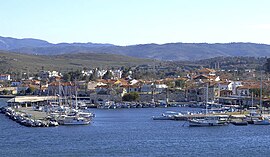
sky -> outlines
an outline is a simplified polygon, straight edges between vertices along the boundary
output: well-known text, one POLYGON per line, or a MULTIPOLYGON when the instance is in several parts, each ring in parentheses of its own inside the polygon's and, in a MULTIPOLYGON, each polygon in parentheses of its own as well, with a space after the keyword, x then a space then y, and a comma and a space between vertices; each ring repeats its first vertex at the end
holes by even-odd
POLYGON ((78 42, 108 43, 123 46, 128 45, 154 43, 160 44, 180 42, 187 43, 217 43, 240 42, 248 42, 270 44, 270 0, 0 0, 0 36, 19 38, 33 38, 45 40, 52 43, 69 42, 67 43, 78 42))

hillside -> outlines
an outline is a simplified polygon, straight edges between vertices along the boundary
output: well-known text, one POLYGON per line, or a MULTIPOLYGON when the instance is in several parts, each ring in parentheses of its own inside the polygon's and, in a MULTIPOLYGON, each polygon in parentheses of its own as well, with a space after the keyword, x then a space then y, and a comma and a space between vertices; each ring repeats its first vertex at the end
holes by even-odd
POLYGON ((120 55, 116 55, 101 53, 99 54, 89 53, 70 54, 47 56, 49 55, 35 55, 15 53, 8 52, 4 51, 0 51, 0 66, 1 72, 14 72, 26 71, 27 69, 32 72, 37 72, 43 68, 47 70, 62 70, 60 71, 80 69, 85 68, 103 67, 133 65, 148 64, 152 64, 155 60, 145 59, 140 59, 132 57, 128 57, 120 55))
POLYGON ((146 58, 162 60, 170 60, 174 61, 181 60, 191 61, 210 58, 221 56, 243 56, 260 57, 264 56, 269 57, 270 55, 270 45, 263 44, 247 43, 218 43, 214 44, 202 43, 172 43, 157 45, 159 44, 147 44, 124 46, 117 46, 110 44, 81 43, 68 43, 52 44, 42 40, 32 39, 25 39, 5 38, 1 37, 0 40, 0 50, 8 50, 14 52, 43 55, 73 54, 80 53, 100 53, 115 54, 135 57, 142 58, 146 58))
POLYGON ((19 39, 8 37, 1 37, 0 35, 0 50, 18 50, 14 52, 16 52, 20 50, 21 49, 29 50, 29 52, 30 53, 34 53, 30 51, 30 50, 35 51, 36 48, 40 48, 49 47, 56 48, 73 47, 84 47, 89 48, 94 47, 92 48, 99 47, 113 46, 112 44, 108 44, 90 43, 92 42, 84 43, 65 43, 53 44, 43 40, 30 38, 19 39), (33 47, 33 50, 32 49, 33 47))

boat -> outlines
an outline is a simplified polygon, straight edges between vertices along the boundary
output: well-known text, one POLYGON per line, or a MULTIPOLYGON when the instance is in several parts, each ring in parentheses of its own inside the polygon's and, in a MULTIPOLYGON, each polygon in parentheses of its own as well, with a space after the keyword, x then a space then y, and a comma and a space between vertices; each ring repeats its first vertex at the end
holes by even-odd
POLYGON ((160 116, 154 116, 152 117, 154 121, 155 120, 175 120, 175 116, 177 116, 181 114, 182 113, 172 111, 168 111, 164 113, 160 116))
POLYGON ((252 110, 250 111, 250 115, 247 116, 247 118, 248 122, 253 124, 256 125, 270 125, 270 122, 268 117, 264 117, 262 113, 263 113, 262 106, 262 72, 261 70, 261 74, 260 89, 260 107, 258 113, 253 106, 253 91, 252 94, 252 110))
POLYGON ((194 127, 207 126, 223 126, 227 124, 227 120, 222 118, 222 117, 214 115, 209 115, 207 116, 206 116, 202 118, 193 118, 188 120, 189 124, 190 127, 194 127))
POLYGON ((189 124, 190 127, 194 127, 207 126, 223 126, 227 124, 228 116, 229 115, 209 115, 208 112, 208 84, 207 82, 206 92, 205 109, 206 109, 205 112, 204 116, 200 117, 191 118, 188 120, 189 124))
POLYGON ((91 120, 87 118, 75 116, 63 115, 58 119, 58 123, 61 125, 85 125, 89 124, 91 120))
POLYGON ((270 125, 269 119, 265 117, 262 117, 254 121, 254 125, 270 125))
POLYGON ((260 117, 258 119, 254 120, 254 125, 270 125, 269 118, 267 117, 265 117, 261 114, 263 113, 262 102, 262 70, 261 72, 260 87, 260 117))
POLYGON ((260 119, 262 117, 261 114, 257 113, 257 112, 254 108, 253 106, 251 110, 250 111, 249 115, 248 116, 247 114, 245 119, 248 123, 249 124, 254 124, 254 121, 258 121, 258 119, 260 119))
POLYGON ((56 121, 49 121, 49 126, 59 126, 59 123, 56 121))
POLYGON ((77 91, 77 89, 76 88, 75 91, 75 108, 71 108, 71 110, 63 115, 59 116, 57 122, 61 125, 85 125, 89 124, 94 116, 94 114, 87 112, 82 111, 78 109, 77 91))
POLYGON ((233 120, 235 121, 231 121, 231 124, 238 126, 244 126, 248 125, 248 122, 245 120, 233 120))

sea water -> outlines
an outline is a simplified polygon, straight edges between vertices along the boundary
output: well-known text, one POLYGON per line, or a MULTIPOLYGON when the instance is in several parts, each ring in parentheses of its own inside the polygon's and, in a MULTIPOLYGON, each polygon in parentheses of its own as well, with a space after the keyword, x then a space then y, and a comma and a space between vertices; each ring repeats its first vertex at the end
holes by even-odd
MULTIPOLYGON (((42 128, 31 128, 22 126, 15 122, 9 119, 4 114, 0 114, 0 156, 16 157, 43 156, 64 156, 102 156, 106 157, 133 156, 161 156, 198 156, 202 157, 217 156, 270 156, 270 126, 258 126, 254 125, 242 126, 236 126, 232 125, 215 127, 188 127, 186 122, 182 121, 164 121, 152 120, 152 116, 157 116, 166 111, 180 111, 195 110, 191 108, 172 107, 174 108, 145 108, 123 109, 108 110, 104 109, 90 109, 96 116, 90 125, 80 126, 65 126, 42 128)), ((0 103, 4 105, 6 100, 2 99, 0 103)))

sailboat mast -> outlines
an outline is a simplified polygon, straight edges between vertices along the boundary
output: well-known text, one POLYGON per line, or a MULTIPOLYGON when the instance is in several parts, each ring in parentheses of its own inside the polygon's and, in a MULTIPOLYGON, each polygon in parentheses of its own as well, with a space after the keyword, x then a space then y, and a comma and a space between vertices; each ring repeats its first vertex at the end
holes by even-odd
POLYGON ((208 103, 208 98, 209 100, 208 95, 208 84, 207 82, 206 93, 206 101, 205 99, 206 103, 205 106, 206 104, 206 115, 208 112, 208 107, 207 109, 208 103))
POLYGON ((61 106, 62 105, 61 100, 61 96, 60 92, 61 94, 60 82, 59 80, 58 85, 58 95, 59 93, 58 97, 59 105, 61 106))
POLYGON ((252 95, 251 98, 252 96, 251 104, 253 109, 253 105, 254 101, 253 98, 254 100, 253 95, 254 97, 253 92, 252 90, 252 95))
POLYGON ((77 93, 77 84, 75 79, 75 109, 79 108, 78 107, 77 93))
POLYGON ((261 73, 260 84, 260 111, 262 114, 262 70, 259 72, 261 73))

